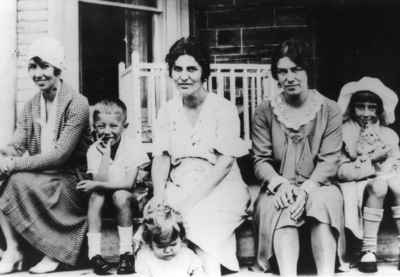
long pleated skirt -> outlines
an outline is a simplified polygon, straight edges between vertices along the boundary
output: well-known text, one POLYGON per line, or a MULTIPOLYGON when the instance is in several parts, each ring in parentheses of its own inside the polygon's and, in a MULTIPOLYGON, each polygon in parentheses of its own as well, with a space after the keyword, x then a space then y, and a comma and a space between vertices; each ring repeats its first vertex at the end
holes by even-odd
POLYGON ((87 229, 85 197, 75 189, 78 178, 73 172, 52 172, 20 172, 11 175, 4 185, 4 189, 0 199, 0 208, 14 229, 28 242, 35 248, 40 251, 45 255, 66 264, 72 265, 76 264, 87 229))
POLYGON ((343 198, 338 187, 333 186, 322 186, 315 190, 310 194, 305 207, 305 217, 296 221, 290 218, 290 213, 288 208, 279 210, 274 207, 273 195, 264 192, 260 193, 255 205, 255 214, 256 236, 257 247, 256 251, 258 265, 265 271, 270 270, 270 260, 273 256, 273 239, 275 230, 286 227, 295 227, 299 228, 310 218, 329 225, 334 231, 338 244, 337 256, 339 260, 340 269, 345 272, 347 265, 343 262, 344 248, 344 226, 343 203, 343 198))

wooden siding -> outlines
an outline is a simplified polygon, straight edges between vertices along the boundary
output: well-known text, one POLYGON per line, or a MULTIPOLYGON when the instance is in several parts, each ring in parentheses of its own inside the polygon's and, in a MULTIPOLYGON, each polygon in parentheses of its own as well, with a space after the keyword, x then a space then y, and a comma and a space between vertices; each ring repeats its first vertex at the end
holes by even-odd
POLYGON ((34 85, 27 72, 27 53, 29 45, 36 39, 40 37, 48 34, 49 29, 48 16, 49 18, 48 7, 48 1, 55 1, 53 0, 17 0, 17 52, 17 86, 16 98, 17 104, 16 106, 18 115, 27 100, 33 96, 36 91, 34 85))

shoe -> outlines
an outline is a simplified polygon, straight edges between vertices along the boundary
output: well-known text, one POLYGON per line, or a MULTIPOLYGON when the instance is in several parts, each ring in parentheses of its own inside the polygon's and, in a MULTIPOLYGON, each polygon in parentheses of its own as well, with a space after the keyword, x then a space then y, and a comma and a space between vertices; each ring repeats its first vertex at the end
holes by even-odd
POLYGON ((360 261, 358 264, 358 268, 360 272, 369 273, 373 273, 377 272, 377 263, 376 254, 373 252, 368 251, 362 253, 360 261))
POLYGON ((399 260, 398 264, 397 269, 400 270, 400 254, 399 256, 399 260))
POLYGON ((61 264, 61 263, 47 256, 44 256, 42 260, 28 270, 32 274, 41 274, 53 272, 58 270, 61 264))
POLYGON ((127 252, 121 255, 120 254, 120 258, 117 270, 117 274, 121 275, 126 274, 130 274, 135 273, 135 262, 133 254, 127 252))
POLYGON ((22 263, 23 259, 22 255, 18 252, 5 251, 2 258, 0 262, 0 273, 1 275, 8 274, 14 272, 23 270, 22 269, 22 263))
POLYGON ((106 275, 111 274, 108 272, 112 267, 113 266, 106 261, 104 259, 101 255, 96 255, 90 259, 90 265, 96 275, 106 275))

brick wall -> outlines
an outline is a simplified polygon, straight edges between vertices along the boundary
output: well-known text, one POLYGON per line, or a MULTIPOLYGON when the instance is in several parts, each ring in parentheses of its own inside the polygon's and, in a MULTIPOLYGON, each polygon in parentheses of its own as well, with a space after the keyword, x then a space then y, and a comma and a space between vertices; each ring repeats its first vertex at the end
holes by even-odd
POLYGON ((313 38, 312 29, 308 19, 310 13, 309 9, 303 6, 296 4, 296 1, 258 0, 191 0, 191 32, 206 41, 210 47, 213 61, 219 63, 269 63, 272 49, 276 45, 281 41, 295 35, 313 42, 313 38))

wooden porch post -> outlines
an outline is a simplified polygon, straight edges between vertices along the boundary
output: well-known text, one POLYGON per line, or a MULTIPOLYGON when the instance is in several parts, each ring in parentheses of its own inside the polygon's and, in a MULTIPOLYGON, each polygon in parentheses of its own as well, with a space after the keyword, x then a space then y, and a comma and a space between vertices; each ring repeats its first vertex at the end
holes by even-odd
POLYGON ((4 38, 0 44, 0 89, 1 93, 0 110, 0 147, 7 143, 11 137, 15 126, 15 121, 16 77, 17 79, 16 73, 17 61, 16 63, 17 35, 16 25, 17 19, 17 0, 2 0, 0 12, 0 37, 4 38))
POLYGON ((170 47, 175 41, 181 37, 189 35, 189 0, 158 0, 160 6, 162 7, 163 13, 159 15, 155 16, 154 24, 155 26, 154 31, 154 35, 153 39, 154 43, 153 49, 155 62, 162 62, 170 47))
POLYGON ((49 35, 53 36, 59 40, 63 44, 65 51, 65 60, 66 68, 63 74, 64 79, 76 90, 79 90, 79 7, 79 0, 48 0, 49 26, 49 35))

